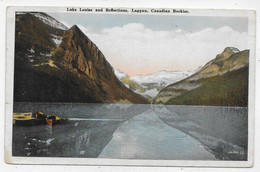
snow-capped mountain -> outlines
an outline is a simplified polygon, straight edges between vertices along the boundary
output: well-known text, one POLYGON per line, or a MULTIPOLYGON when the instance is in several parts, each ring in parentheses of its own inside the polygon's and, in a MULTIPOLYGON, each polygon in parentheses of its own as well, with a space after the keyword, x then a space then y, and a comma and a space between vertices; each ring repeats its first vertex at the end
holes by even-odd
POLYGON ((31 14, 32 14, 46 24, 54 28, 60 29, 63 30, 67 30, 68 28, 63 24, 58 21, 54 18, 42 12, 31 12, 31 14))
POLYGON ((119 70, 115 69, 114 68, 114 72, 118 79, 121 80, 123 78, 127 77, 129 76, 119 70))
POLYGON ((179 71, 161 71, 147 75, 137 75, 130 78, 141 85, 145 85, 149 83, 154 83, 158 85, 159 86, 164 87, 168 85, 179 81, 185 78, 186 78, 194 73, 194 71, 183 71, 185 72, 179 71))
POLYGON ((116 69, 114 69, 115 74, 120 81, 127 87, 131 89, 135 92, 147 97, 153 98, 156 97, 160 90, 164 88, 168 85, 179 81, 192 75, 196 71, 184 71, 186 72, 176 71, 173 72, 169 71, 161 71, 147 75, 138 75, 131 77, 130 77, 124 73, 116 69))
POLYGON ((226 47, 228 48, 234 53, 238 53, 239 51, 240 50, 234 47, 226 47))

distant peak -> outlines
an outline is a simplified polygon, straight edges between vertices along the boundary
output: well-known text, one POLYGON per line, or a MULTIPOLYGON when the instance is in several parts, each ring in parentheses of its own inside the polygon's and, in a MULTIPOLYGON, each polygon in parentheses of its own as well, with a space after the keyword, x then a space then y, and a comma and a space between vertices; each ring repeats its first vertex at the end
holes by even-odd
POLYGON ((130 77, 128 75, 117 69, 114 69, 114 72, 118 79, 123 79, 121 78, 130 77))
POLYGON ((224 52, 230 51, 234 53, 240 52, 239 49, 238 49, 234 47, 226 47, 224 50, 224 52))
POLYGON ((233 55, 234 54, 240 52, 239 49, 238 49, 234 47, 226 47, 222 53, 217 55, 216 60, 215 58, 215 62, 222 61, 227 59, 233 55))

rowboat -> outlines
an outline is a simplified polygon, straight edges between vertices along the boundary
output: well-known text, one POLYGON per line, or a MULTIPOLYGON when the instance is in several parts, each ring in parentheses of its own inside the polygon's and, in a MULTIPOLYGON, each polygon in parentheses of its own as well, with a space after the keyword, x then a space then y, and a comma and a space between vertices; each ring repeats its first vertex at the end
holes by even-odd
POLYGON ((54 125, 61 121, 66 121, 66 119, 60 118, 57 116, 53 114, 48 116, 45 115, 41 112, 34 113, 30 112, 26 112, 28 113, 13 113, 13 124, 18 125, 22 125, 27 126, 43 124, 47 124, 52 127, 54 125))

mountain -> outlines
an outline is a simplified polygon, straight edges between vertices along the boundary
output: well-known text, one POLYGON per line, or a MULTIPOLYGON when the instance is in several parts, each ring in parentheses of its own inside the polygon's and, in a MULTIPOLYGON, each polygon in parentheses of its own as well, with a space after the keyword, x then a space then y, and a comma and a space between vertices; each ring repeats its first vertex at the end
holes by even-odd
POLYGON ((131 79, 131 77, 120 71, 116 69, 114 69, 115 74, 120 81, 128 88, 135 92, 144 96, 146 96, 142 93, 145 93, 146 89, 145 89, 140 85, 136 82, 131 79))
POLYGON ((146 75, 136 75, 132 77, 131 76, 132 80, 133 80, 140 84, 157 83, 159 84, 157 85, 165 86, 183 79, 189 76, 195 72, 193 71, 183 71, 185 72, 179 71, 167 71, 163 70, 161 71, 160 71, 146 75))
POLYGON ((186 72, 178 71, 161 71, 153 73, 152 73, 148 75, 138 75, 131 77, 131 79, 139 84, 147 90, 145 94, 149 95, 152 97, 156 97, 159 91, 166 87, 166 86, 170 84, 181 80, 188 77, 189 76, 195 72, 191 71, 184 71, 186 72))
POLYGON ((123 85, 115 76, 113 68, 106 59, 102 53, 94 43, 75 25, 68 29, 62 24, 55 19, 44 13, 17 13, 16 18, 15 43, 15 62, 14 85, 14 102, 77 102, 100 103, 111 103, 115 102, 130 103, 147 103, 146 99, 140 95, 135 93, 123 85))
POLYGON ((183 72, 179 71, 161 71, 157 72, 147 75, 136 75, 131 77, 118 70, 115 70, 115 74, 118 78, 122 82, 129 88, 137 93, 142 95, 146 97, 147 98, 151 99, 155 98, 159 91, 164 88, 168 85, 172 83, 176 82, 189 76, 195 72, 193 71, 187 71, 183 72))
POLYGON ((209 62, 197 72, 189 77, 176 83, 174 83, 161 90, 154 100, 154 103, 172 104, 189 105, 208 105, 231 106, 247 106, 248 100, 247 101, 248 93, 248 72, 249 50, 239 51, 238 49, 231 47, 227 47, 221 54, 217 55, 215 59, 214 59, 209 62))
POLYGON ((46 14, 47 13, 39 12, 30 12, 30 14, 34 15, 36 17, 46 24, 54 28, 60 29, 62 30, 66 30, 68 29, 67 26, 66 26, 52 17, 46 14))
POLYGON ((114 72, 118 79, 120 80, 124 78, 129 77, 128 75, 120 71, 121 70, 114 69, 114 72))

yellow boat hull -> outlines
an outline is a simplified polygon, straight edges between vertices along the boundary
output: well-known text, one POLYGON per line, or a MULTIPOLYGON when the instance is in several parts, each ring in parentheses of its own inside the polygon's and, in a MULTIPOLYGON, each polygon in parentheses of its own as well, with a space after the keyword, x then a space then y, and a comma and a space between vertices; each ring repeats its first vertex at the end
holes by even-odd
POLYGON ((51 126, 52 126, 60 121, 61 119, 55 115, 45 116, 44 116, 42 112, 40 117, 39 113, 34 114, 31 112, 27 112, 29 113, 14 113, 13 116, 13 124, 20 125, 24 125, 26 126, 30 125, 47 124, 51 126))

